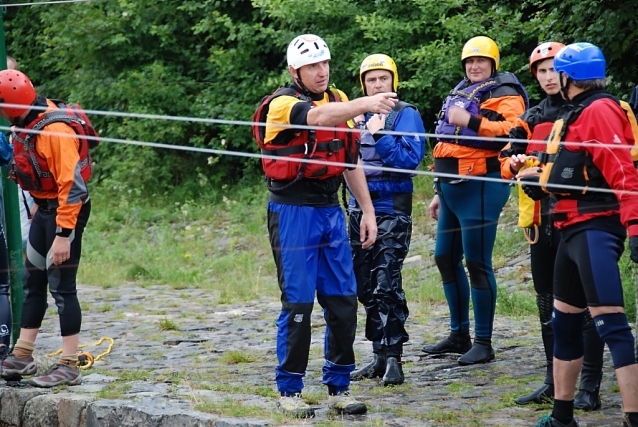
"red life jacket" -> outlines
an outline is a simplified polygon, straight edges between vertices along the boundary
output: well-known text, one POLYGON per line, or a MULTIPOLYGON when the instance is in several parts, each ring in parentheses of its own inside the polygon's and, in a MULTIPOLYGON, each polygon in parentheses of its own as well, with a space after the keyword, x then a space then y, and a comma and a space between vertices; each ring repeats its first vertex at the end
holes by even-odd
MULTIPOLYGON (((348 129, 347 123, 336 125, 334 130, 285 129, 279 132, 276 138, 268 144, 264 143, 265 135, 265 125, 253 125, 253 134, 263 155, 289 157, 299 159, 309 159, 330 162, 356 164, 358 157, 358 151, 357 142, 351 133, 339 130, 339 128, 348 129)), ((341 175, 346 168, 341 165, 316 164, 267 158, 262 158, 262 166, 267 178, 273 180, 291 180, 296 181, 303 178, 322 180, 341 175)), ((303 101, 311 102, 316 105, 311 99, 290 87, 281 87, 271 95, 263 98, 261 103, 253 116, 253 122, 266 123, 270 102, 278 96, 292 96, 303 101)), ((334 91, 328 90, 329 102, 342 102, 338 95, 334 91)))
POLYGON ((63 122, 70 126, 76 133, 79 141, 80 173, 84 182, 88 181, 92 174, 92 164, 89 149, 99 145, 98 135, 85 113, 77 104, 69 106, 59 100, 52 100, 59 108, 50 110, 27 125, 24 131, 18 133, 13 132, 12 138, 14 145, 14 156, 9 166, 11 171, 10 175, 25 191, 38 191, 42 192, 57 191, 57 183, 54 178, 45 159, 38 154, 35 148, 39 133, 29 131, 41 131, 44 127, 57 122, 63 122))
MULTIPOLYGON (((553 126, 553 122, 546 121, 538 124, 533 128, 532 134, 530 139, 534 141, 544 141, 548 137, 551 132, 553 126)), ((528 154, 532 153, 545 151, 546 147, 546 144, 538 142, 530 142, 526 151, 528 154)))

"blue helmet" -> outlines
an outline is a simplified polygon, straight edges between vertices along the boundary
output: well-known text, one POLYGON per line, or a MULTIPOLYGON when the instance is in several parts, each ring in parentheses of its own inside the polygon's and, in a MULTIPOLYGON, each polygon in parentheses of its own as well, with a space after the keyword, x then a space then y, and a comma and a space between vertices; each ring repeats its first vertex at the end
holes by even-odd
POLYGON ((596 46, 590 43, 584 42, 579 42, 568 45, 561 49, 554 58, 554 68, 556 72, 563 72, 570 78, 574 80, 582 80, 601 79, 605 78, 606 62, 602 51, 596 46))

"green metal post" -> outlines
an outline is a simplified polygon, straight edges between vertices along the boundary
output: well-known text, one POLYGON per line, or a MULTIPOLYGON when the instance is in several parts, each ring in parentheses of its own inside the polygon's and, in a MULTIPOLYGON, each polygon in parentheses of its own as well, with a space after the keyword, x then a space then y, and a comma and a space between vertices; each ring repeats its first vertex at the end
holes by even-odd
MULTIPOLYGON (((7 245, 9 257, 9 273, 12 313, 13 322, 12 329, 12 342, 14 346, 19 336, 22 307, 24 296, 22 281, 23 258, 21 229, 18 190, 17 186, 12 180, 8 179, 8 172, 7 168, 2 168, 2 184, 6 231, 7 245)), ((4 30, 2 9, 0 8, 0 69, 7 69, 5 37, 4 30)), ((10 125, 4 119, 0 119, 0 124, 4 126, 10 125)), ((0 6, 3 2, 0 0, 0 6)))

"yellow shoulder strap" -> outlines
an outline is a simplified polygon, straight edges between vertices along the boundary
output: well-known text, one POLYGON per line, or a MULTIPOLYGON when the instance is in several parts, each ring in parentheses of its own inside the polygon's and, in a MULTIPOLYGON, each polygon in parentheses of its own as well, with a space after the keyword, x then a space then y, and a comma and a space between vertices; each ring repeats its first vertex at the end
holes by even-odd
POLYGON ((620 100, 620 104, 626 114, 631 126, 634 139, 634 145, 631 149, 631 154, 633 162, 638 161, 638 123, 635 115, 632 110, 630 105, 625 101, 620 100))
POLYGON ((546 152, 551 160, 547 161, 545 165, 543 165, 542 172, 539 181, 544 192, 547 192, 546 185, 548 181, 554 161, 554 156, 558 152, 561 142, 564 123, 564 119, 562 118, 554 122, 552 129, 547 139, 547 145, 546 152))

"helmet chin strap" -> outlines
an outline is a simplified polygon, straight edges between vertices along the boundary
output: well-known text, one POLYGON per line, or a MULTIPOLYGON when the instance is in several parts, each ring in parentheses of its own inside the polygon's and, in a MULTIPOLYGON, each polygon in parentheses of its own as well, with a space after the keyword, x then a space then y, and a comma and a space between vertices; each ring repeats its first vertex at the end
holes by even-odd
POLYGON ((294 71, 296 71, 297 75, 295 79, 295 83, 304 91, 309 95, 311 93, 307 87, 303 83, 300 75, 298 69, 294 71))
POLYGON ((564 84, 563 86, 563 77, 564 73, 562 70, 559 74, 559 80, 560 90, 565 100, 570 101, 568 94, 569 86, 571 82, 571 78, 567 77, 565 86, 564 84))

